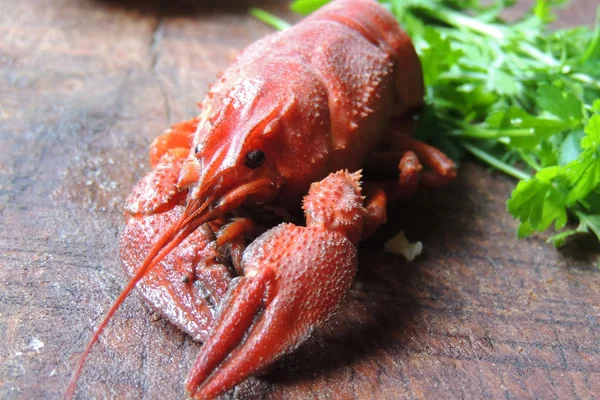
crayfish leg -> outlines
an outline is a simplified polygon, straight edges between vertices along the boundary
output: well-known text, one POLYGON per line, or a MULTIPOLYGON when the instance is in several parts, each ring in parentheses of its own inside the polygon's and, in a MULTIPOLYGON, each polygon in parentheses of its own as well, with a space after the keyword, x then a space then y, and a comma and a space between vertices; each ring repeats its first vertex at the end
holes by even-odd
POLYGON ((186 149, 188 153, 192 145, 193 136, 197 129, 201 117, 197 117, 186 121, 174 124, 161 135, 154 139, 150 146, 149 157, 152 168, 155 168, 160 161, 164 154, 173 149, 186 149))
POLYGON ((434 187, 449 183, 456 178, 457 173, 456 164, 440 150, 432 146, 406 135, 395 135, 393 146, 396 150, 404 153, 411 152, 415 154, 420 162, 430 169, 423 172, 421 176, 422 185, 434 187))
POLYGON ((126 215, 133 216, 150 214, 165 211, 184 201, 188 191, 182 190, 178 185, 182 168, 185 160, 189 155, 194 135, 198 127, 200 116, 186 121, 175 124, 155 139, 150 146, 149 156, 152 171, 142 178, 135 187, 127 199, 125 205, 126 215))
POLYGON ((242 256, 246 246, 246 237, 249 236, 253 239, 257 236, 256 232, 259 230, 257 224, 252 220, 248 218, 236 218, 222 227, 216 234, 217 237, 216 244, 219 249, 227 249, 228 247, 231 262, 236 274, 239 276, 243 275, 242 256))
POLYGON ((217 247, 220 247, 230 242, 239 237, 243 237, 247 234, 252 234, 256 229, 256 223, 248 218, 235 218, 230 222, 222 227, 217 233, 217 247))
POLYGON ((181 191, 177 186, 181 169, 184 162, 188 154, 188 150, 181 148, 167 150, 153 169, 153 170, 143 177, 134 188, 126 200, 125 205, 125 209, 126 219, 163 212, 185 201, 187 191, 181 191))
POLYGON ((364 240, 368 238, 382 225, 387 221, 387 208, 388 196, 384 190, 378 185, 370 183, 365 183, 363 184, 365 195, 365 206, 366 212, 361 239, 364 240))
POLYGON ((379 182, 378 186, 384 190, 388 201, 399 199, 405 199, 413 196, 419 186, 436 187, 448 184, 456 178, 457 172, 455 163, 438 149, 409 136, 415 124, 412 120, 395 121, 385 142, 386 150, 375 151, 365 163, 370 170, 387 172, 397 168, 400 178, 396 181, 379 182))

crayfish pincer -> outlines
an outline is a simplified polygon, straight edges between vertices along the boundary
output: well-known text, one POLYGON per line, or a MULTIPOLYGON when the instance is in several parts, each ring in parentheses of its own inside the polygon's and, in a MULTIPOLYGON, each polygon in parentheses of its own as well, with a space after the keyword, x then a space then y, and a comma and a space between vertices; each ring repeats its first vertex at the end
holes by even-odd
POLYGON ((81 356, 66 396, 71 397, 87 354, 114 313, 134 288, 170 321, 204 344, 186 382, 187 392, 196 399, 216 397, 265 368, 296 347, 333 314, 351 285, 357 266, 356 245, 385 222, 387 201, 411 195, 419 185, 437 186, 453 180, 456 174, 454 165, 442 152, 409 136, 410 129, 404 129, 423 102, 424 88, 420 62, 410 40, 387 10, 372 0, 336 0, 290 29, 266 37, 249 46, 210 88, 199 117, 174 125, 152 143, 150 150, 151 172, 137 184, 125 204, 126 226, 120 241, 121 259, 130 281, 113 304, 81 356), (392 182, 361 182, 360 169, 366 164, 372 169, 397 169, 400 177, 392 182), (284 216, 297 214, 303 199, 306 227, 272 223, 284 216))

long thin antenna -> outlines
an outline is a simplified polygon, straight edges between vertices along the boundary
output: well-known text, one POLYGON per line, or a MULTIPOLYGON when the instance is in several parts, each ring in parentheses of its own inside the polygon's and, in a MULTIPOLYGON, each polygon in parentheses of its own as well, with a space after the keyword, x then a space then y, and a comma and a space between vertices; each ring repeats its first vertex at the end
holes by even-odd
MULTIPOLYGON (((190 214, 188 210, 192 207, 188 206, 178 221, 173 224, 158 240, 151 248, 142 265, 134 275, 112 305, 100 324, 96 329, 94 334, 85 348, 78 361, 76 368, 65 393, 63 399, 67 400, 72 398, 74 394, 78 380, 80 376, 85 362, 94 344, 98 341, 99 337, 115 313, 135 287, 138 282, 159 262, 176 247, 192 232, 205 221, 196 220, 193 224, 194 220, 189 218, 190 214)), ((197 210, 191 215, 198 216, 209 206, 208 200, 197 210)))

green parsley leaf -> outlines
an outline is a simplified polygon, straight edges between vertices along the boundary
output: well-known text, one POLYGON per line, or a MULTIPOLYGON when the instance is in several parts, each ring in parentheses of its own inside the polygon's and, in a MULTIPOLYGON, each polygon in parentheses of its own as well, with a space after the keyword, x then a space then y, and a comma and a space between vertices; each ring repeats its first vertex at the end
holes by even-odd
POLYGON ((537 93, 537 101, 542 110, 546 111, 564 121, 579 121, 583 117, 582 112, 582 103, 576 98, 572 92, 564 92, 559 88, 555 86, 546 84, 539 87, 537 93))
POLYGON ((554 222, 557 230, 565 226, 567 221, 567 215, 565 205, 565 193, 560 189, 560 185, 555 185, 555 181, 560 173, 560 167, 550 167, 542 170, 533 178, 520 182, 512 193, 512 197, 507 203, 508 211, 521 221, 525 226, 519 229, 520 238, 529 234, 534 230, 541 231, 547 229, 554 222))
POLYGON ((291 4, 290 9, 295 12, 305 15, 309 14, 316 10, 330 1, 331 0, 296 0, 291 4))

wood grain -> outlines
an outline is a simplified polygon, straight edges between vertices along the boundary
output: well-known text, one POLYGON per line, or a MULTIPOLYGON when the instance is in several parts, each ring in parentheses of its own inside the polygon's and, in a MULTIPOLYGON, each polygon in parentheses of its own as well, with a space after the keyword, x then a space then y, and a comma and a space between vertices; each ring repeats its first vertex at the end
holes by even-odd
MULTIPOLYGON (((122 205, 131 187, 147 170, 147 145, 169 124, 193 116, 210 83, 244 46, 271 31, 247 15, 245 2, 195 2, 76 0, 0 0, 0 339, 0 399, 58 398, 65 388, 79 354, 100 319, 125 283, 117 253, 117 238, 122 225, 122 205)), ((593 240, 579 240, 560 253, 544 243, 543 237, 516 241, 514 220, 505 212, 505 202, 515 182, 467 162, 454 186, 419 195, 410 202, 394 204, 386 227, 360 248, 360 271, 349 297, 338 314, 295 353, 281 361, 269 375, 251 379, 224 397, 241 399, 368 398, 571 398, 592 399, 600 393, 600 276, 597 265, 600 250, 593 240), (383 241, 403 229, 412 240, 422 240, 426 253, 412 263, 383 252, 383 241)), ((151 312, 138 296, 133 295, 118 313, 89 359, 78 388, 78 398, 171 399, 184 397, 182 382, 200 346, 151 312)), ((576 0, 563 14, 558 24, 593 23, 595 2, 576 0)), ((285 4, 275 2, 258 4, 283 13, 285 4)))

